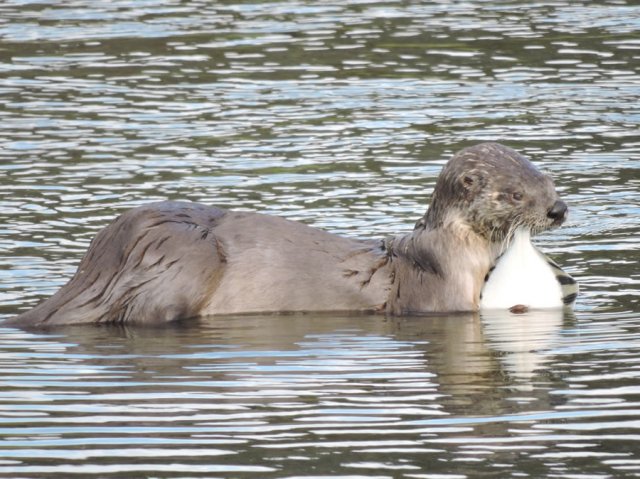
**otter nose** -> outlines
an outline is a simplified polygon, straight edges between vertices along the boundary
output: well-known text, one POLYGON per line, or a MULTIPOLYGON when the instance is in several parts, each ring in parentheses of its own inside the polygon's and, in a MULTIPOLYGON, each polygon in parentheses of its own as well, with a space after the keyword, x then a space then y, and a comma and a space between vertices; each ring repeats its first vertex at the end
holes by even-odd
POLYGON ((562 221, 564 218, 568 209, 567 204, 560 200, 557 200, 553 205, 547 212, 547 217, 556 221, 562 221))

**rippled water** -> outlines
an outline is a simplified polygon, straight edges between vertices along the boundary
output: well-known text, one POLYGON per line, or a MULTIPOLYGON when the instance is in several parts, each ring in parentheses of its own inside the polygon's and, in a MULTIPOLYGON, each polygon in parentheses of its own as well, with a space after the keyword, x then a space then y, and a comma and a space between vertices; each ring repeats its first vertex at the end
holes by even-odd
POLYGON ((101 1, 5 0, 0 7, 0 317, 10 317, 52 293, 70 277, 94 233, 127 208, 157 199, 185 199, 282 215, 346 235, 377 236, 408 230, 424 210, 438 171, 453 151, 480 141, 499 140, 525 153, 553 175, 572 211, 567 226, 539 237, 538 244, 580 281, 582 291, 574 315, 470 316, 397 319, 361 316, 298 316, 211 318, 167 330, 78 327, 40 334, 0 327, 0 475, 8 477, 226 477, 293 478, 633 477, 640 474, 640 275, 638 271, 640 223, 640 8, 631 1, 468 2, 346 1, 231 2, 136 0, 101 1))

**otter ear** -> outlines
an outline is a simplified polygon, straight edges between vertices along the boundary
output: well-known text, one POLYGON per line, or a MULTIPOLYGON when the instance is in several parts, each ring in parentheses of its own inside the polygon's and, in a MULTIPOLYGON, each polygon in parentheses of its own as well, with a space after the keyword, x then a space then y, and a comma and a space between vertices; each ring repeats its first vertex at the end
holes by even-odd
POLYGON ((460 177, 460 184, 462 188, 462 193, 465 198, 470 200, 481 192, 484 188, 485 180, 481 174, 477 172, 467 172, 460 177))
POLYGON ((462 182, 465 189, 471 189, 475 181, 475 179, 473 175, 466 175, 462 178, 462 182))
POLYGON ((481 188, 482 179, 481 176, 475 173, 469 172, 462 176, 460 180, 461 184, 465 191, 470 192, 476 191, 481 188))

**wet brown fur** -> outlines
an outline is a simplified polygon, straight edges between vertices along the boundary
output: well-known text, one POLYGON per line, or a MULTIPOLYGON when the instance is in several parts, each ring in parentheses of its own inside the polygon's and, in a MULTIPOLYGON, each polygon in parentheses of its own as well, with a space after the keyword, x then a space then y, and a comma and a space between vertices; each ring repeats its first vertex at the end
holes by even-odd
POLYGON ((96 235, 73 278, 50 298, 12 321, 24 325, 46 325, 80 323, 163 323, 196 316, 239 313, 301 311, 376 311, 398 314, 477 310, 484 279, 517 225, 528 225, 535 233, 559 225, 565 217, 550 219, 547 214, 558 200, 552 181, 518 153, 500 144, 486 143, 462 150, 449 161, 438 178, 430 208, 411 233, 371 242, 341 237, 275 216, 230 211, 188 202, 157 202, 126 212, 96 235))

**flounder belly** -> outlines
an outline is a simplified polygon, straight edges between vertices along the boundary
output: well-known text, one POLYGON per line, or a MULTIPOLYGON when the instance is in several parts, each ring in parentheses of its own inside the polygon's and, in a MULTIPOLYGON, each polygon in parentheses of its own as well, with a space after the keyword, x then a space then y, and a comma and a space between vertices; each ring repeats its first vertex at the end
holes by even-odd
POLYGON ((541 252, 531 242, 529 229, 519 228, 514 234, 514 238, 506 251, 498 260, 495 266, 488 274, 481 294, 480 309, 510 309, 517 305, 532 309, 571 307, 574 303, 578 292, 577 282, 554 262, 541 252))

